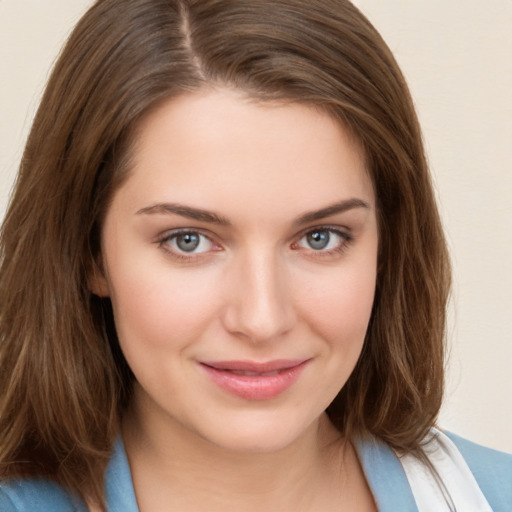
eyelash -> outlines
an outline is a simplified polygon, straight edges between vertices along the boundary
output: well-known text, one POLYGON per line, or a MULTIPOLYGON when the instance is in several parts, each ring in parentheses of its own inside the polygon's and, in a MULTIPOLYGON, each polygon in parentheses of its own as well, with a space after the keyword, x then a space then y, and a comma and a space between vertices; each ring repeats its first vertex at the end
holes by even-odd
MULTIPOLYGON (((312 257, 319 258, 328 258, 343 253, 353 241, 353 237, 350 233, 331 226, 318 226, 313 228, 309 228, 298 236, 297 241, 290 246, 296 250, 304 250, 309 252, 312 257), (307 248, 299 247, 299 243, 307 236, 314 233, 322 233, 322 232, 336 235, 341 239, 340 243, 335 247, 328 250, 316 250, 312 248, 307 248)), ((217 249, 213 249, 214 253, 223 250, 211 238, 200 230, 194 229, 179 229, 165 234, 156 241, 159 247, 174 258, 186 262, 192 262, 210 251, 210 250, 203 251, 198 253, 192 252, 188 254, 184 251, 169 248, 169 243, 177 238, 181 235, 196 235, 205 239, 217 249)))
MULTIPOLYGON (((174 258, 186 262, 190 262, 200 257, 208 251, 197 253, 190 253, 189 255, 184 251, 180 252, 179 249, 171 249, 169 246, 170 242, 177 239, 181 235, 197 235, 202 238, 207 240, 211 244, 216 247, 219 247, 212 239, 211 237, 205 234, 200 230, 194 229, 178 229, 164 235, 157 240, 157 245, 174 258)), ((215 252, 219 252, 221 248, 215 250, 215 252)))
POLYGON ((354 240, 353 235, 348 232, 332 226, 317 226, 313 228, 309 228, 301 233, 299 236, 298 241, 291 245, 292 247, 301 250, 305 250, 309 252, 311 257, 318 258, 329 258, 344 253, 354 240), (335 247, 328 250, 315 250, 312 248, 301 248, 297 246, 304 238, 313 233, 321 233, 326 232, 331 235, 333 234, 340 238, 340 242, 335 247))

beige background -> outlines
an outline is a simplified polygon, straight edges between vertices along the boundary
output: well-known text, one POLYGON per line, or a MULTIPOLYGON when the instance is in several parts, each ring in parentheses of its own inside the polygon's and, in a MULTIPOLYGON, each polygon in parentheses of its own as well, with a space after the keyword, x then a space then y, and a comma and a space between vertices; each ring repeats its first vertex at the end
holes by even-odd
MULTIPOLYGON (((381 32, 396 55, 409 81, 420 115, 453 257, 455 278, 450 330, 449 383, 440 422, 442 426, 484 444, 512 452, 512 108, 512 0, 358 0, 357 4, 381 32)), ((67 34, 91 0, 0 0, 0 217, 4 211, 24 142, 48 72, 67 34)))

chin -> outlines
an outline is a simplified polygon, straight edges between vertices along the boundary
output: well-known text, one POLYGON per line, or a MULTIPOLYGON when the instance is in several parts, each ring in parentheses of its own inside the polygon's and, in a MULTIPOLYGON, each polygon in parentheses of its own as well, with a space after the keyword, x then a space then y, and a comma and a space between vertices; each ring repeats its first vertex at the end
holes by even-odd
MULTIPOLYGON (((286 418, 278 417, 268 417, 268 415, 254 414, 245 414, 243 419, 231 421, 226 419, 223 428, 203 432, 201 437, 220 448, 228 451, 240 453, 266 454, 275 453, 286 449, 309 435, 316 433, 318 427, 319 417, 311 420, 286 418), (230 428, 226 429, 227 424, 230 428)), ((215 424, 210 426, 215 428, 215 424)))

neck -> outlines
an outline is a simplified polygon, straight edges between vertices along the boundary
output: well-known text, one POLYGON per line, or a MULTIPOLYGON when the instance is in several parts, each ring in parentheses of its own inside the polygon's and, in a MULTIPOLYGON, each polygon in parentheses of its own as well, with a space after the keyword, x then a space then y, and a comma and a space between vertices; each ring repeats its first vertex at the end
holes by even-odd
POLYGON ((229 450, 211 443, 170 418, 158 423, 137 406, 136 400, 134 405, 124 418, 123 433, 135 488, 141 512, 163 510, 186 510, 203 511, 230 510, 259 511, 265 507, 279 511, 314 509, 303 504, 315 502, 318 496, 326 496, 332 488, 339 489, 346 477, 344 473, 346 444, 325 414, 312 424, 302 436, 289 445, 271 452, 246 452, 229 450))

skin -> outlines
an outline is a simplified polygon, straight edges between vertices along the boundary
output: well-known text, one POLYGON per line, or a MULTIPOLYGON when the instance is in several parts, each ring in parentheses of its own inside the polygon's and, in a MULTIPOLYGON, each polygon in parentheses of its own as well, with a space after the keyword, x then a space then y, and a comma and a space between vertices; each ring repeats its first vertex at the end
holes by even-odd
POLYGON ((111 297, 121 348, 136 377, 133 403, 123 422, 123 434, 141 512, 167 510, 193 511, 240 510, 376 510, 354 450, 330 423, 323 411, 349 378, 361 352, 375 292, 378 238, 374 193, 361 149, 345 128, 324 113, 304 105, 254 102, 234 90, 216 89, 184 95, 163 103, 144 117, 139 126, 130 175, 115 193, 102 229, 101 271, 90 278, 93 293, 111 297), (204 371, 203 361, 240 361, 265 362, 295 358, 307 361, 294 384, 273 398, 256 400, 224 391, 204 371), (201 243, 196 247, 183 237, 183 230, 201 243))

